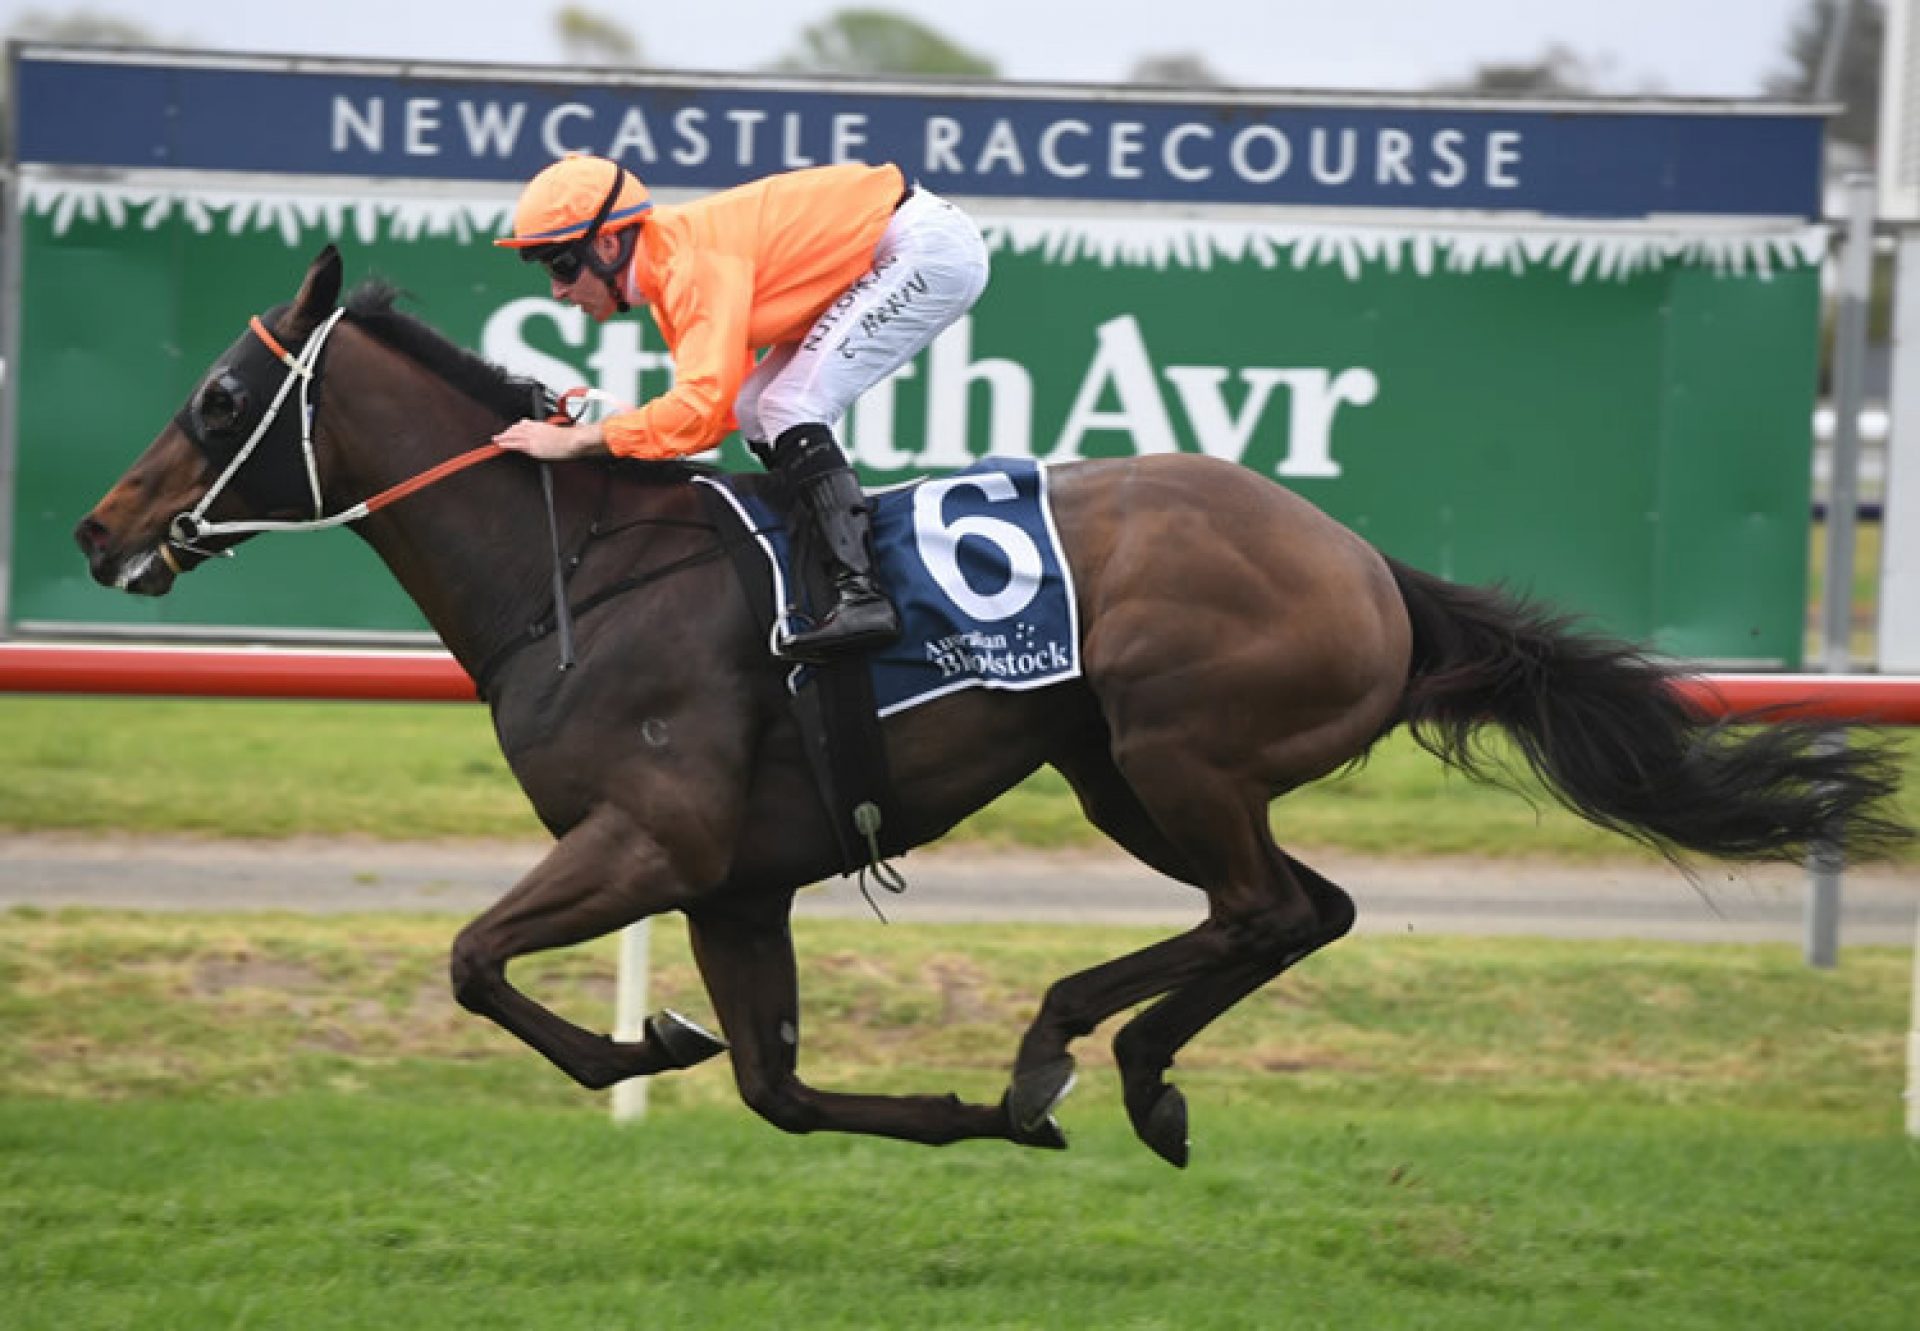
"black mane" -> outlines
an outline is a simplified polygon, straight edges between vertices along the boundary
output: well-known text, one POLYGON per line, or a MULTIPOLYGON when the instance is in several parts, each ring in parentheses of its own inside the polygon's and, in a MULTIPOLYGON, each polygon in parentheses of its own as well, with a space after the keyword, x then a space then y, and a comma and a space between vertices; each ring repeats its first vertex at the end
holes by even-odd
MULTIPOLYGON (((419 363, 452 386, 496 412, 504 421, 547 416, 554 408, 554 393, 549 387, 527 377, 518 376, 456 344, 421 320, 394 307, 405 293, 385 279, 365 279, 350 292, 343 304, 354 323, 384 344, 419 363)), ((716 466, 688 460, 650 461, 616 458, 602 460, 616 475, 648 484, 672 483, 695 476, 718 474, 716 466)), ((270 315, 270 322, 279 323, 279 309, 270 315)))
POLYGON ((515 375, 452 342, 421 320, 394 307, 404 293, 384 279, 369 279, 357 285, 344 302, 349 317, 360 327, 386 345, 416 361, 453 386, 510 421, 536 414, 535 392, 542 387, 533 380, 515 375))

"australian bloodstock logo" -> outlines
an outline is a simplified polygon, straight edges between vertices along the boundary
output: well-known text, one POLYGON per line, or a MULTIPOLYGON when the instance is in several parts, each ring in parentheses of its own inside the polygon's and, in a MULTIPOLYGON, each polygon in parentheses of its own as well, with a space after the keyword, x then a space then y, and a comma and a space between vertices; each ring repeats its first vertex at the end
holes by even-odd
POLYGON ((1022 624, 1015 631, 1015 636, 1027 640, 1018 644, 1011 643, 1006 635, 974 631, 960 632, 925 644, 926 661, 938 670, 943 681, 966 676, 987 676, 1007 680, 1020 680, 1072 669, 1072 656, 1066 645, 1057 641, 1034 643, 1034 626, 1022 624))

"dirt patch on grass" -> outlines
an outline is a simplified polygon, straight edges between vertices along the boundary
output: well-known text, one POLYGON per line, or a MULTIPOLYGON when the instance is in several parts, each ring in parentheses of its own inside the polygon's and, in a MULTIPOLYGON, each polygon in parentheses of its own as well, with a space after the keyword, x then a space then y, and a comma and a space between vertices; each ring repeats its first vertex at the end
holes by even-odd
POLYGON ((245 955, 205 958, 196 961, 190 973, 190 992, 196 997, 219 997, 240 990, 258 990, 286 993, 312 994, 326 991, 332 986, 309 965, 278 958, 245 955))

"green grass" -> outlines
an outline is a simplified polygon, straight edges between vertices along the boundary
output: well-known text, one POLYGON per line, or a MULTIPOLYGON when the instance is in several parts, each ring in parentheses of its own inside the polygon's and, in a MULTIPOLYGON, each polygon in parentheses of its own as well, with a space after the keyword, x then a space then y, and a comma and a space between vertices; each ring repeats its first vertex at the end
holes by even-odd
MULTIPOLYGON (((1256 1097, 1281 1069, 1285 1085, 1371 1100, 1478 1098, 1637 1106, 1737 1102, 1750 1108, 1837 1115, 1864 1129, 1897 1110, 1907 959, 1898 950, 1848 949, 1846 966, 1829 973, 1806 968, 1793 948, 1374 937, 1339 945, 1250 1000, 1182 1059, 1182 1067, 1256 1097)), ((581 1107, 587 1100, 509 1037, 458 1009, 447 992, 446 953, 454 928, 444 917, 181 916, 18 910, 0 918, 0 1096, 112 1101, 418 1088, 423 1072, 453 1077, 463 1096, 540 1108, 581 1107)), ((1119 927, 955 926, 797 921, 807 1019, 806 1064, 827 1081, 855 1079, 893 1089, 951 1088, 977 1098, 997 1096, 1013 1044, 1047 981, 1152 941, 1154 931, 1119 927)), ((616 944, 607 941, 519 962, 514 979, 582 1024, 603 1025, 613 1000, 616 944)), ((678 916, 655 921, 652 1000, 711 1022, 678 916)), ((662 1094, 681 1104, 731 1104, 732 1086, 721 1067, 661 1081, 662 1094)), ((1104 1038, 1084 1050, 1089 1070, 1106 1066, 1104 1038)))
MULTIPOLYGON (((1180 1061, 1194 1116, 1195 1164, 1176 1174, 1131 1138, 1118 1105, 1103 1031, 1082 1044, 1084 1083, 1062 1110, 1074 1146, 1064 1156, 981 1142, 938 1151, 864 1139, 783 1137, 736 1104, 725 1069, 711 1065, 656 1082, 648 1120, 623 1130, 535 1055, 452 1004, 443 981, 446 922, 411 918, 154 917, 15 911, 0 925, 0 1279, 8 1327, 738 1327, 1909 1327, 1920 1288, 1920 1156, 1898 1131, 1909 956, 1854 948, 1838 971, 1812 972, 1787 948, 1364 938, 1335 947, 1232 1012, 1180 1061)), ((808 1076, 847 1088, 997 1095, 1020 1028, 1046 978, 1148 940, 1136 930, 807 923, 800 925, 808 1076)), ((609 1011, 614 949, 602 944, 528 962, 515 973, 531 990, 596 1026, 609 1011)), ((681 929, 655 930, 655 998, 705 1017, 681 929)))
POLYGON ((305 833, 396 839, 544 835, 498 753, 486 710, 478 706, 0 697, 0 826, 20 830, 63 829, 275 838, 305 833))
MULTIPOLYGON (((399 840, 544 836, 496 749, 484 709, 443 705, 259 703, 0 697, 0 829, 275 838, 302 834, 399 840)), ((1596 860, 1636 854, 1631 844, 1575 820, 1536 790, 1530 798, 1459 779, 1397 732, 1375 750, 1367 765, 1290 795, 1274 807, 1275 830, 1286 844, 1392 855, 1546 855, 1596 860)), ((1063 779, 1045 771, 958 828, 950 840, 980 845, 1049 848, 1105 844, 1085 823, 1063 779)), ((1906 787, 1901 808, 1920 823, 1920 744, 1905 740, 1906 787)))
POLYGON ((11 1328, 554 1328, 601 1326, 732 1328, 1545 1328, 1910 1328, 1914 1303, 1915 1161, 1896 1141, 1800 1136, 1744 1112, 1427 1112, 1234 1107, 1231 1125, 1210 1132, 1211 1158, 1176 1176, 1108 1126, 1087 1133, 1068 1157, 1032 1157, 984 1144, 941 1152, 847 1139, 790 1140, 719 1111, 673 1113, 626 1133, 582 1116, 451 1103, 403 1107, 317 1095, 238 1105, 74 1106, 0 1104, 0 1218, 11 1236, 0 1257, 11 1328))

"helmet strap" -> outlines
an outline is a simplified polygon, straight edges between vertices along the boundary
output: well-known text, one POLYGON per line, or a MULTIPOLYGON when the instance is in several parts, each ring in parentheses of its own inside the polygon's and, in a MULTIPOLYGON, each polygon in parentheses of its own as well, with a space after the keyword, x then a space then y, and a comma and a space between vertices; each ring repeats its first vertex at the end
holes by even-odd
POLYGON ((619 312, 628 312, 631 307, 625 295, 622 277, 632 257, 640 226, 636 224, 613 233, 619 245, 613 260, 603 263, 591 243, 591 237, 583 240, 583 262, 587 269, 604 282, 619 312))

